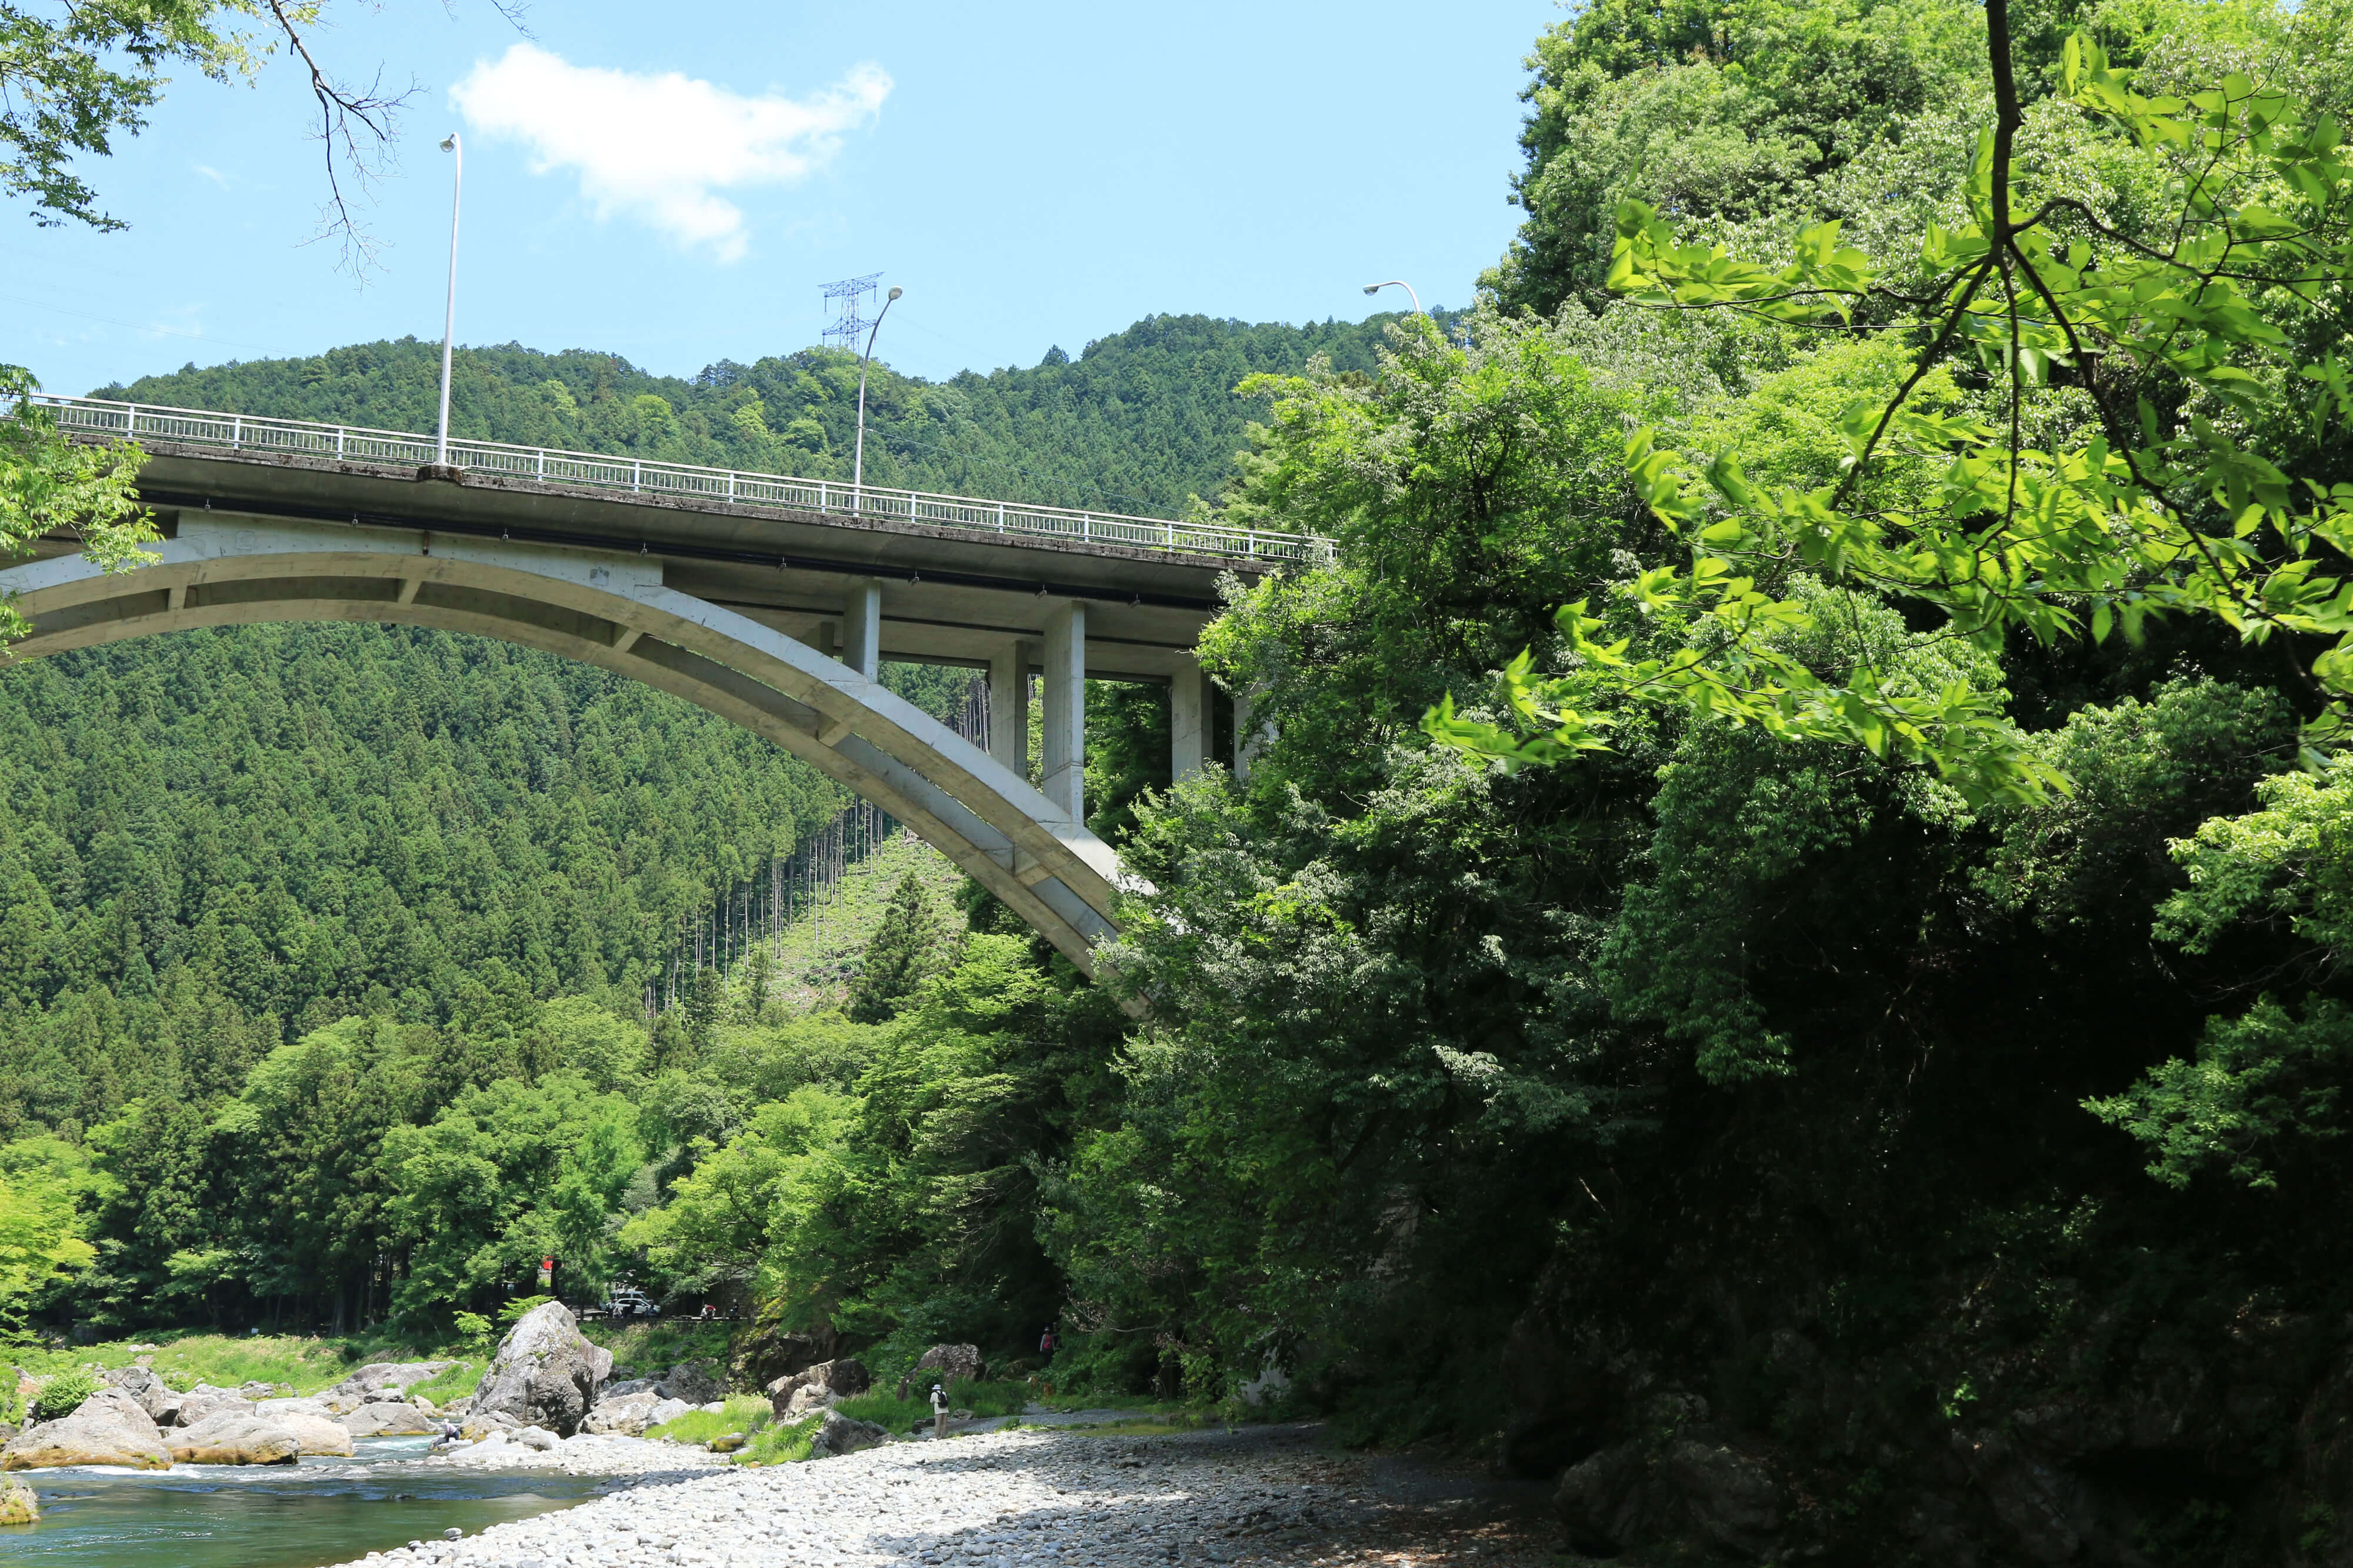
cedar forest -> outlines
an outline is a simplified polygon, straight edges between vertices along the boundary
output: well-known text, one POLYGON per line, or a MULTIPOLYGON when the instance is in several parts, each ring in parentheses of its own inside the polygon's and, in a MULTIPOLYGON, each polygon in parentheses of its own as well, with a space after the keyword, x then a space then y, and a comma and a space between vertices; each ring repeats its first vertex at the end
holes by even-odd
MULTIPOLYGON (((1089 690, 1089 810, 1147 879, 1095 986, 982 894, 899 886, 850 981, 807 1005, 756 954, 661 994, 689 922, 848 804, 806 766, 682 702, 533 651, 394 627, 303 625, 183 633, 0 671, 0 1332, 287 1327, 437 1343, 459 1312, 492 1312, 553 1253, 582 1300, 616 1278, 890 1363, 943 1340, 1016 1357, 1058 1323, 1057 1384, 1216 1405, 1277 1368, 1280 1410, 1321 1412, 1358 1442, 1439 1441, 1517 1475, 1556 1477, 1580 1550, 1697 1544, 1741 1561, 2348 1562, 2353 1247, 2348 1241, 2353 784, 2340 770, 2353 637, 2353 10, 2342 0, 1587 2, 1534 43, 1516 239, 1463 311, 1300 328, 1159 317, 1038 365, 927 383, 877 371, 867 472, 877 482, 1167 514, 1187 506, 1337 541, 1334 563, 1231 589, 1202 658, 1269 725, 1249 776, 1169 780, 1165 695, 1103 682, 1089 690), (1684 1453, 1739 1454, 1794 1500, 1769 1531, 1704 1521, 1675 1478, 1684 1453)), ((601 353, 462 351, 453 415, 461 434, 821 476, 846 473, 857 362, 821 349, 663 379, 601 353)), ((407 340, 149 377, 101 396, 429 429, 438 353, 407 340)), ((942 715, 963 700, 963 673, 893 666, 890 680, 942 715)), ((9 438, 20 468, 62 447, 22 413, 9 438)), ((11 539, 57 525, 19 490, 11 539)))

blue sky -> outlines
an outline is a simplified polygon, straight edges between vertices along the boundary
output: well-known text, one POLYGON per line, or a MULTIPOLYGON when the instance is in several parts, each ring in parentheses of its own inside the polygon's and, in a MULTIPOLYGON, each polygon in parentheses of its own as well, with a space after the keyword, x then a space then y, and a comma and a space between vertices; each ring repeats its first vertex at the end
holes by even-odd
POLYGON ((28 364, 51 390, 73 392, 185 363, 296 354, 379 337, 440 335, 449 195, 448 131, 464 132, 468 163, 457 326, 459 342, 612 351, 660 374, 797 349, 818 339, 823 281, 873 271, 907 290, 885 324, 877 357, 923 376, 1035 362, 1161 311, 1296 321, 1401 308, 1397 291, 1366 300, 1363 282, 1404 277, 1429 304, 1464 303, 1516 226, 1507 201, 1528 46, 1561 12, 1548 0, 1476 0, 1465 5, 1197 2, 1191 5, 848 3, 828 5, 539 4, 515 29, 483 0, 405 1, 378 12, 333 7, 317 45, 342 73, 420 84, 367 221, 385 247, 364 286, 339 268, 332 243, 309 244, 326 190, 304 82, 280 58, 252 85, 216 86, 184 71, 144 132, 87 171, 127 233, 0 225, 0 361, 28 364))

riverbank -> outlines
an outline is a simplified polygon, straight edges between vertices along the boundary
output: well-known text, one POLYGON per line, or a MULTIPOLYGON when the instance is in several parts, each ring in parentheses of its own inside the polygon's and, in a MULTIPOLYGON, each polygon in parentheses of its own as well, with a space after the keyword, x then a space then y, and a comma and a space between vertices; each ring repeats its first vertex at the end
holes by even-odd
POLYGON ((1314 1426, 1285 1426, 1158 1436, 1023 1428, 888 1447, 814 1462, 639 1483, 574 1508, 354 1560, 338 1568, 549 1568, 575 1561, 607 1568, 793 1564, 793 1568, 860 1568, 881 1563, 965 1568, 1019 1560, 1079 1568, 1164 1568, 1171 1563, 1320 1564, 1326 1568, 1458 1563, 1549 1568, 1559 1560, 1539 1489, 1397 1460, 1333 1451, 1314 1426))

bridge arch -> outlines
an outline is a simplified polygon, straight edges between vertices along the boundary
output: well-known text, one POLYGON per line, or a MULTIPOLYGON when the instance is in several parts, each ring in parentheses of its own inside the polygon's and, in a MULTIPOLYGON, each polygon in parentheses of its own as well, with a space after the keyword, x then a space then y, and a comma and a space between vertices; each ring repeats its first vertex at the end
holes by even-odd
POLYGON ((1116 933, 1115 898, 1133 882, 1108 844, 997 759, 853 668, 748 616, 664 584, 661 561, 646 555, 383 528, 184 510, 172 537, 150 548, 150 563, 109 574, 79 555, 59 554, 0 570, 0 587, 34 627, 6 656, 31 658, 182 629, 280 621, 370 621, 426 626, 497 638, 603 668, 680 697, 771 741, 912 827, 1092 975, 1096 945, 1116 933))

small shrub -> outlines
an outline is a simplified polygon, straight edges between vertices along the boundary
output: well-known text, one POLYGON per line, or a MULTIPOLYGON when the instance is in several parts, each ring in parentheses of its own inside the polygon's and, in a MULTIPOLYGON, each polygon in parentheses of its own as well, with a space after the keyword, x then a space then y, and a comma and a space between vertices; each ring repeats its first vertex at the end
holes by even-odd
POLYGON ((501 1331, 511 1330, 522 1316, 554 1300, 554 1296, 533 1295, 511 1300, 499 1308, 497 1314, 497 1321, 501 1331))
POLYGON ((101 1387, 99 1372, 88 1367, 76 1365, 53 1373, 42 1383, 36 1402, 35 1417, 41 1421, 53 1421, 71 1414, 101 1387))
POLYGON ((740 1464, 770 1464, 804 1461, 808 1458, 813 1440, 822 1420, 822 1411, 788 1424, 772 1424, 754 1434, 748 1445, 735 1455, 733 1462, 740 1464))

